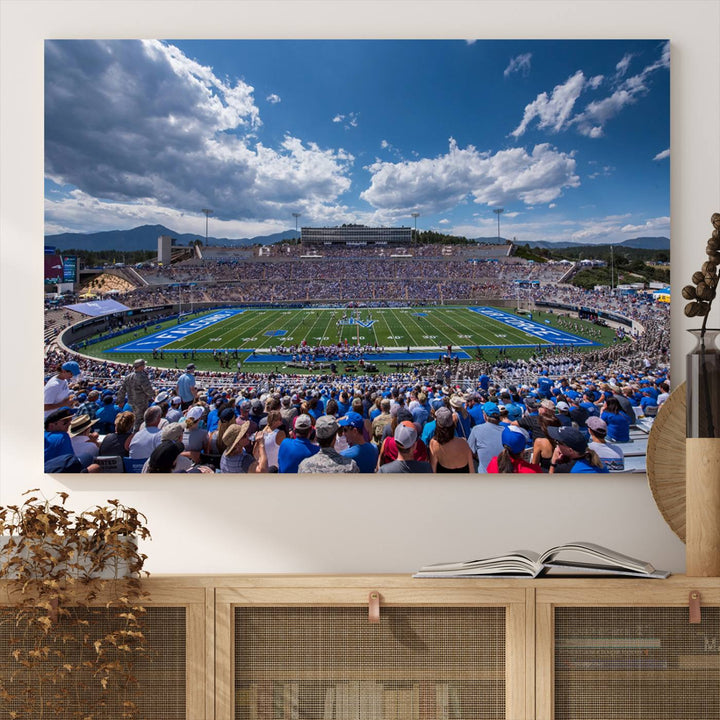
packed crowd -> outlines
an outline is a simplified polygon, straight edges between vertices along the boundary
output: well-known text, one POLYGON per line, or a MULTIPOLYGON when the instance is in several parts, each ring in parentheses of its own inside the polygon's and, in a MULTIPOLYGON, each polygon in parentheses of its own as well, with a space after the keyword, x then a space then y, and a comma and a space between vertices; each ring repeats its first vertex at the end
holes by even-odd
POLYGON ((102 458, 126 457, 144 472, 383 472, 604 472, 623 469, 622 443, 629 442, 629 429, 636 417, 665 402, 669 389, 666 369, 651 364, 641 372, 605 373, 574 369, 568 358, 557 358, 545 368, 539 363, 528 368, 538 373, 532 382, 513 383, 510 363, 505 376, 495 368, 483 368, 473 381, 447 384, 447 369, 437 367, 434 378, 407 374, 387 375, 381 383, 371 378, 344 379, 285 375, 243 376, 237 384, 196 372, 193 362, 182 372, 152 370, 139 358, 131 368, 114 367, 104 380, 98 363, 64 359, 56 352, 59 368, 45 384, 45 459, 47 472, 102 471, 102 458), (553 378, 556 370, 572 372, 553 378))

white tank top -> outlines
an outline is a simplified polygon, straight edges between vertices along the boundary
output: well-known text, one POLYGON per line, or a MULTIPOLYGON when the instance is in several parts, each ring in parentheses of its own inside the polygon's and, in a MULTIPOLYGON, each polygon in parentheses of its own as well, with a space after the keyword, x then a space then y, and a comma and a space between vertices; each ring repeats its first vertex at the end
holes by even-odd
POLYGON ((278 435, 279 428, 276 429, 265 435, 264 439, 267 458, 268 467, 278 466, 278 458, 279 446, 276 441, 277 433, 278 435))

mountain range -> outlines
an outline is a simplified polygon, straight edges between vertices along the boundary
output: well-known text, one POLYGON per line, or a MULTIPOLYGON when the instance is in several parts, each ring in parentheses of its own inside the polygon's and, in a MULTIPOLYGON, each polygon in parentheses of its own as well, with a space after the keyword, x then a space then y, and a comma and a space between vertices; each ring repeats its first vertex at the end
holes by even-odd
MULTIPOLYGON (((156 250, 159 235, 168 235, 176 239, 178 245, 186 246, 198 239, 205 243, 205 239, 197 234, 180 234, 162 225, 145 225, 127 230, 116 230, 91 233, 64 233, 45 236, 45 245, 54 247, 61 251, 71 250, 114 251, 156 250)), ((246 247, 258 244, 268 245, 298 237, 295 230, 292 229, 269 235, 238 239, 208 237, 207 245, 214 246, 246 247)), ((666 237, 639 237, 620 242, 615 245, 635 248, 657 250, 670 250, 670 240, 666 237)), ((586 246, 586 243, 534 241, 522 242, 514 241, 518 244, 539 248, 560 249, 564 248, 586 246)), ((493 236, 473 238, 474 242, 494 244, 507 242, 507 239, 493 236)))

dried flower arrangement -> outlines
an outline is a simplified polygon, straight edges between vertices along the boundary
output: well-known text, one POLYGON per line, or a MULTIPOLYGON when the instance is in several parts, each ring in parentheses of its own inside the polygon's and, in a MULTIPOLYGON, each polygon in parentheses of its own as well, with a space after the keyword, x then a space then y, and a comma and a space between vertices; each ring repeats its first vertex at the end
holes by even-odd
POLYGON ((77 514, 65 507, 67 493, 59 493, 60 502, 30 496, 20 505, 0 506, 0 581, 0 637, 9 647, 9 656, 0 659, 0 705, 6 717, 19 720, 39 720, 59 717, 83 720, 138 719, 137 682, 132 672, 136 661, 145 651, 142 618, 146 594, 141 587, 141 578, 148 575, 142 569, 146 556, 138 552, 136 540, 150 538, 144 515, 115 501, 77 514))
POLYGON ((720 279, 719 275, 720 261, 720 213, 712 213, 711 222, 714 228, 711 237, 707 240, 706 251, 708 259, 702 266, 700 271, 695 272, 692 277, 693 285, 686 285, 682 290, 682 297, 689 301, 684 308, 685 315, 689 317, 702 316, 703 320, 701 336, 703 335, 707 324, 707 320, 713 301, 716 296, 718 283, 720 279))

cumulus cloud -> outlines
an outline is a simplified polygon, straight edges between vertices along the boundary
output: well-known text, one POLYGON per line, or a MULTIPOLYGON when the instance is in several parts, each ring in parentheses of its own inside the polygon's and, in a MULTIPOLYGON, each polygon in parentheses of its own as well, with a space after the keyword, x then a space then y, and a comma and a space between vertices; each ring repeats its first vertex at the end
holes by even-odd
POLYGON ((563 127, 572 113, 574 106, 586 83, 583 71, 578 71, 570 77, 561 85, 557 85, 550 96, 544 92, 538 95, 536 99, 525 108, 523 119, 516 129, 510 134, 517 138, 523 134, 534 119, 538 117, 538 128, 548 128, 555 132, 560 131, 563 127))
POLYGON ((625 55, 616 65, 615 82, 611 83, 612 92, 605 97, 591 100, 580 113, 574 114, 577 101, 584 91, 596 91, 604 84, 605 78, 602 74, 586 79, 580 69, 562 84, 555 87, 550 95, 546 92, 539 94, 536 99, 525 107, 523 117, 520 123, 510 134, 516 138, 522 135, 535 120, 539 129, 547 129, 555 133, 566 130, 574 126, 580 134, 590 138, 598 138, 604 136, 604 128, 608 121, 615 117, 626 107, 636 102, 638 98, 648 92, 651 75, 658 70, 669 68, 670 54, 670 43, 664 43, 658 59, 645 67, 638 73, 623 80, 633 55, 625 55))
POLYGON ((575 160, 571 154, 559 152, 548 144, 537 144, 529 154, 524 148, 513 148, 495 153, 481 153, 472 146, 460 149, 451 138, 448 153, 437 157, 395 163, 378 161, 367 167, 371 175, 370 186, 359 196, 380 210, 392 210, 400 216, 416 210, 426 215, 445 211, 471 198, 475 203, 491 206, 521 201, 527 205, 550 202, 560 196, 565 188, 577 187, 581 182, 575 172, 575 160))
MULTIPOLYGON (((321 214, 332 212, 340 195, 350 187, 349 170, 355 158, 341 149, 324 149, 315 144, 287 135, 276 149, 258 143, 257 134, 262 125, 252 86, 242 81, 220 80, 211 69, 189 59, 176 47, 157 41, 47 41, 45 71, 45 174, 59 183, 73 185, 89 197, 115 202, 169 208, 196 214, 203 207, 214 208, 216 221, 233 217, 258 222, 287 216, 289 205, 308 215, 311 209, 321 214)), ((46 219, 54 223, 52 203, 46 219)))
POLYGON ((532 53, 524 53, 512 58, 503 73, 504 77, 507 77, 513 73, 520 72, 523 76, 527 76, 530 70, 531 64, 532 53))
POLYGON ((276 104, 281 102, 281 98, 277 94, 273 93, 266 97, 266 101, 272 104, 276 104))
POLYGON ((653 159, 655 161, 659 161, 670 157, 670 150, 671 149, 667 148, 656 155, 653 159))

